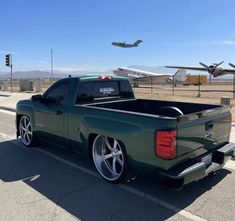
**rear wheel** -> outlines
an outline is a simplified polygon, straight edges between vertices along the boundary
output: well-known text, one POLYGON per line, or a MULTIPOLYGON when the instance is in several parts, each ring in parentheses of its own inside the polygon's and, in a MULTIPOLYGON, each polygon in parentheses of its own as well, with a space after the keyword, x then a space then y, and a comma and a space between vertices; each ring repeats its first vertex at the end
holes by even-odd
POLYGON ((29 117, 25 116, 22 116, 20 120, 19 125, 20 138, 22 142, 25 146, 30 147, 36 144, 36 138, 34 137, 32 125, 29 117))
POLYGON ((125 180, 127 177, 128 168, 126 152, 124 147, 119 141, 114 138, 98 135, 95 139, 93 143, 92 149, 92 153, 93 161, 97 170, 102 177, 106 180, 112 183, 118 183, 125 180))

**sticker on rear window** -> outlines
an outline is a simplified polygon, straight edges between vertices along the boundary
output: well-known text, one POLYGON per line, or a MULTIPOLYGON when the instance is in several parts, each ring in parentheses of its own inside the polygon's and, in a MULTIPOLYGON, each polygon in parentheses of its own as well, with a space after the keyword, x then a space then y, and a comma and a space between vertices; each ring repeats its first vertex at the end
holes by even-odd
POLYGON ((105 94, 110 94, 114 92, 114 88, 109 87, 107 88, 100 88, 100 93, 105 94))

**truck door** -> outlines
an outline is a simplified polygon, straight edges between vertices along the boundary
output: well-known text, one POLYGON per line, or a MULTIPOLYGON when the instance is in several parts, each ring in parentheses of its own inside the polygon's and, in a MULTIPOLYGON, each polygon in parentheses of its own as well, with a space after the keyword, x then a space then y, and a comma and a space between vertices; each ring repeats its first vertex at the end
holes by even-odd
POLYGON ((68 99, 68 94, 70 86, 70 81, 66 79, 60 81, 56 83, 44 94, 41 102, 37 102, 34 107, 35 119, 35 126, 36 130, 39 134, 39 136, 43 138, 58 144, 65 144, 66 139, 65 138, 65 120, 66 102, 68 99))

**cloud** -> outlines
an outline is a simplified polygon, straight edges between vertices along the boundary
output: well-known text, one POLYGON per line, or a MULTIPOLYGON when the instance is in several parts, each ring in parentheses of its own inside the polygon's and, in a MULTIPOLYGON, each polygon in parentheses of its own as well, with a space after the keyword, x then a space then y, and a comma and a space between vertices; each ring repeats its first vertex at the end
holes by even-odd
MULTIPOLYGON (((222 46, 235 45, 235 40, 225 40, 221 41, 207 42, 195 42, 191 44, 191 46, 222 46)), ((188 44, 186 42, 185 47, 186 45, 189 46, 190 46, 190 43, 188 44)))
POLYGON ((188 47, 196 47, 200 46, 198 47, 205 46, 232 46, 234 45, 235 47, 235 40, 223 40, 221 41, 202 42, 180 42, 176 43, 172 42, 171 43, 167 42, 163 42, 164 45, 171 46, 188 47))
POLYGON ((235 41, 231 40, 233 41, 226 40, 224 41, 222 41, 221 44, 226 45, 235 45, 235 41))
POLYGON ((209 45, 214 46, 219 45, 217 46, 222 45, 220 46, 227 45, 235 45, 235 40, 222 40, 224 41, 219 41, 215 42, 217 41, 213 42, 204 43, 194 44, 197 46, 211 46, 209 45))

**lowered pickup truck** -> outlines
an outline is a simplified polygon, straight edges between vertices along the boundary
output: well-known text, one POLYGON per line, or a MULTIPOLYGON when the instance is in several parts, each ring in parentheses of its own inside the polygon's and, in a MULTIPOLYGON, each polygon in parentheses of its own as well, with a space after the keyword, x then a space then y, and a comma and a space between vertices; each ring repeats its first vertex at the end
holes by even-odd
POLYGON ((134 173, 141 168, 148 169, 158 176, 167 184, 179 188, 186 184, 200 179, 219 170, 234 154, 235 145, 229 142, 232 121, 229 106, 176 102, 140 99, 135 99, 131 86, 126 78, 117 76, 88 76, 62 79, 53 84, 43 95, 35 95, 29 100, 19 101, 17 105, 16 121, 17 133, 24 145, 30 147, 36 145, 38 140, 45 140, 69 147, 82 154, 86 154, 92 159, 99 174, 109 182, 116 183, 123 181, 129 176, 130 172, 134 173))

